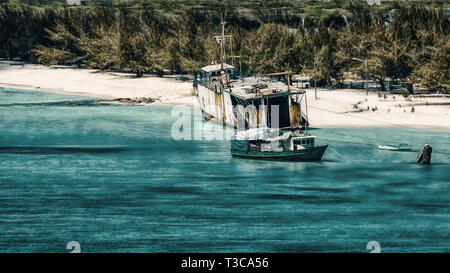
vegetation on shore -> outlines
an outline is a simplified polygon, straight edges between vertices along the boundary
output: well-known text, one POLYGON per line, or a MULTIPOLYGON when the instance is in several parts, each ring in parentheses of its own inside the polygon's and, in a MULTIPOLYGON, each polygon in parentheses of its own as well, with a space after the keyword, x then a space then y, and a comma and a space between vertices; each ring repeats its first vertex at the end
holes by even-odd
MULTIPOLYGON (((227 48, 229 55, 242 55, 242 68, 249 73, 264 73, 290 70, 315 75, 316 80, 330 83, 334 81, 341 85, 347 72, 374 79, 384 86, 386 79, 400 80, 411 88, 413 84, 419 83, 426 87, 446 91, 450 90, 450 20, 442 8, 426 7, 422 5, 410 5, 393 2, 392 6, 376 8, 359 1, 334 1, 332 10, 318 12, 316 0, 309 5, 296 6, 298 1, 264 1, 260 9, 252 8, 236 1, 223 1, 204 9, 197 8, 214 1, 195 1, 180 0, 172 2, 173 7, 164 5, 162 1, 131 1, 73 8, 40 6, 17 4, 0 4, 0 58, 19 58, 45 64, 66 64, 77 63, 93 68, 134 72, 138 76, 148 72, 162 74, 163 69, 181 73, 196 73, 203 66, 219 59, 219 52, 214 36, 220 34, 220 21, 223 14, 227 23, 226 32, 233 35, 233 44, 227 48), (192 1, 192 6, 185 6, 192 1), (277 6, 275 2, 284 4, 277 6)), ((254 4, 261 1, 247 1, 254 4)))

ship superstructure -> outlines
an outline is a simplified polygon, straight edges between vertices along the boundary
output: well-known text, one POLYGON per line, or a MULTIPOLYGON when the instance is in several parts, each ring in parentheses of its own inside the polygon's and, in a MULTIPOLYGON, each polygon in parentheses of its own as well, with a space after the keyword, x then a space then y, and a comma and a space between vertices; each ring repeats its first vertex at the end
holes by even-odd
POLYGON ((292 75, 290 71, 243 78, 236 76, 235 67, 226 63, 225 40, 231 39, 231 35, 225 35, 225 22, 222 22, 222 35, 215 37, 221 47, 221 62, 203 67, 195 79, 193 92, 196 97, 206 119, 214 119, 226 125, 243 129, 263 127, 286 129, 303 129, 308 127, 306 94, 303 90, 293 87, 290 81, 292 75), (284 78, 285 83, 277 79, 284 78))

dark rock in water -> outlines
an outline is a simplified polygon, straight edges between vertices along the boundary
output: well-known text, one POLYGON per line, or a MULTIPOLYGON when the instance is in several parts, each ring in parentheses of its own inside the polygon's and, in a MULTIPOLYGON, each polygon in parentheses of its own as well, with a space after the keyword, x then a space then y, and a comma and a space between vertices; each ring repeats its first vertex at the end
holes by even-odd
POLYGON ((147 104, 155 102, 155 99, 154 99, 150 97, 142 97, 140 98, 133 98, 135 99, 129 98, 120 98, 110 100, 112 101, 118 101, 122 103, 134 104, 138 104, 145 103, 147 104))
POLYGON ((431 146, 427 144, 425 144, 421 154, 418 160, 418 163, 426 164, 430 164, 431 162, 431 155, 433 150, 431 146))
POLYGON ((131 101, 131 99, 127 98, 122 98, 118 101, 125 103, 130 103, 131 101))

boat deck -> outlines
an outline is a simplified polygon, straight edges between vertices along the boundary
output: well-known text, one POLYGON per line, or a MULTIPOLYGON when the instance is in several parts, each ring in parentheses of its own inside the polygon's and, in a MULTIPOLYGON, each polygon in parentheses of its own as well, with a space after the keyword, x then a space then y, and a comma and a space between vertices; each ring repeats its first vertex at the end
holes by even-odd
MULTIPOLYGON (((288 87, 285 83, 278 81, 268 80, 264 80, 258 79, 254 77, 249 77, 244 79, 234 80, 230 81, 229 85, 226 87, 225 91, 233 94, 243 99, 250 99, 268 97, 273 97, 286 95, 287 93, 294 94, 302 94, 306 91, 291 86, 288 91, 288 87)), ((208 87, 214 89, 214 85, 220 86, 220 84, 217 80, 206 84, 204 84, 208 87)))

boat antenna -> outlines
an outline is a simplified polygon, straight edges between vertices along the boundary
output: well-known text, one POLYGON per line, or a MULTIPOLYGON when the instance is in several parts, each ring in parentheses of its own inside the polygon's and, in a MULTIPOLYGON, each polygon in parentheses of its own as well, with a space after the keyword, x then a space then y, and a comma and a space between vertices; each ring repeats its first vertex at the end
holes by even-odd
POLYGON ((220 39, 221 53, 221 71, 224 71, 225 55, 225 24, 228 22, 226 22, 222 19, 221 23, 222 27, 222 31, 220 39))
POLYGON ((220 63, 221 79, 221 83, 222 87, 224 86, 225 74, 224 72, 225 70, 226 55, 225 48, 225 41, 227 37, 226 35, 225 37, 225 24, 227 23, 222 17, 221 22, 221 34, 220 36, 216 36, 214 37, 219 44, 220 46, 220 63))

